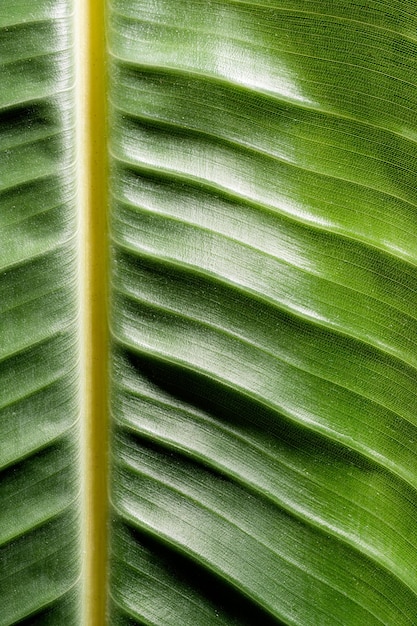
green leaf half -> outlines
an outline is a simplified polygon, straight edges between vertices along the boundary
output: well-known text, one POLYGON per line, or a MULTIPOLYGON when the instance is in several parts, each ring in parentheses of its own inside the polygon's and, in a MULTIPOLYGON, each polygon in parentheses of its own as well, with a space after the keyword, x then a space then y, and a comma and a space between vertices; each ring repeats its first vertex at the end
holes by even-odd
POLYGON ((42 0, 30 3, 3 0, 0 11, 0 248, 0 500, 0 625, 13 624, 80 624, 80 522, 79 419, 78 317, 76 188, 74 138, 72 3, 67 0, 53 3, 42 0))
POLYGON ((112 500, 113 512, 110 622, 116 624, 189 625, 193 624, 413 625, 417 614, 416 451, 417 438, 416 399, 416 185, 415 7, 413 2, 285 2, 156 0, 111 0, 110 7, 112 206, 112 279, 113 389, 112 500))

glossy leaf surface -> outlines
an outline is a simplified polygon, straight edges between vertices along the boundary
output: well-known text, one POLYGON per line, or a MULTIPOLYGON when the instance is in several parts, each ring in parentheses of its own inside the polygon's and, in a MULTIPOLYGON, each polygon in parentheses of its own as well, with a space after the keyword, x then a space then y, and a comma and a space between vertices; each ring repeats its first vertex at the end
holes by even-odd
MULTIPOLYGON (((417 4, 409 0, 193 0, 108 0, 110 84, 112 369, 111 374, 111 552, 108 624, 119 626, 299 625, 310 626, 415 625, 417 612, 417 487, 416 346, 417 342, 416 115, 417 4)), ((80 400, 79 331, 80 252, 77 243, 75 129, 73 42, 72 0, 2 0, 0 8, 0 579, 0 625, 77 626, 85 621, 81 614, 81 538, 88 524, 81 525, 80 468, 85 466, 77 418, 85 419, 87 399, 80 400)), ((83 149, 90 151, 102 122, 89 128, 83 149)), ((101 540, 91 535, 87 550, 93 554, 101 540)))
POLYGON ((79 413, 78 329, 75 177, 72 18, 72 4, 69 0, 35 2, 2 0, 0 11, 0 408, 0 625, 13 624, 80 624, 80 523, 79 436, 77 424, 79 413))
POLYGON ((112 243, 113 420, 111 624, 183 624, 412 625, 417 614, 417 489, 416 351, 417 333, 416 174, 416 6, 414 2, 262 1, 111 0, 109 22, 111 70, 112 243))

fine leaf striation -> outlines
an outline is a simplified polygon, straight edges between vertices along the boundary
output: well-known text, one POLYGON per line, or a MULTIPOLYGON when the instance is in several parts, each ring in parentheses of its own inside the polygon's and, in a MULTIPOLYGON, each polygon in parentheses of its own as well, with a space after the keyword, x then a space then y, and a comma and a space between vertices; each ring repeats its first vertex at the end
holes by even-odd
POLYGON ((111 87, 112 387, 112 510, 110 623, 164 626, 225 624, 360 625, 413 625, 417 611, 417 478, 416 357, 417 329, 416 178, 417 162, 416 105, 417 6, 416 2, 301 0, 195 0, 111 0, 109 4, 109 42, 111 87))
POLYGON ((73 8, 71 0, 39 0, 35 2, 2 0, 0 12, 0 254, 0 603, 0 625, 7 626, 13 624, 71 625, 80 624, 80 478, 78 330, 78 286, 73 48, 73 8))

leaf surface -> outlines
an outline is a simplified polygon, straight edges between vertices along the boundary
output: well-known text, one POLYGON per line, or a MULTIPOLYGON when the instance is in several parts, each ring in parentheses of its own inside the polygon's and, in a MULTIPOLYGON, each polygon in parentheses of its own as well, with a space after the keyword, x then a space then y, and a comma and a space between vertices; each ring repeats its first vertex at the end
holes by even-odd
MULTIPOLYGON (((417 459, 416 374, 417 360, 416 107, 417 9, 415 1, 265 0, 109 0, 107 33, 110 70, 111 306, 111 550, 108 623, 115 626, 276 625, 317 626, 413 626, 417 613, 417 459)), ((88 400, 80 397, 80 253, 77 210, 76 124, 88 129, 85 152, 106 140, 93 135, 105 124, 76 118, 74 102, 74 21, 72 0, 3 0, 0 9, 0 503, 0 625, 75 626, 101 615, 100 607, 81 614, 82 561, 81 482, 94 492, 102 466, 83 482, 79 416, 85 424, 88 400)), ((102 196, 96 179, 104 159, 85 177, 98 212, 102 196)), ((100 537, 88 537, 90 556, 100 547, 100 537)), ((91 274, 104 285, 104 261, 91 274)), ((97 254, 104 235, 91 233, 97 254)), ((107 387, 99 380, 89 402, 107 387)), ((89 290, 99 300, 98 285, 89 290)), ((90 315, 100 325, 105 316, 90 315)), ((92 342, 101 334, 90 329, 92 342)))
POLYGON ((112 182, 112 408, 114 424, 112 448, 112 562, 110 621, 115 624, 290 624, 305 625, 413 624, 417 613, 416 456, 416 206, 415 3, 227 1, 111 0, 109 22, 112 182))
POLYGON ((72 3, 68 1, 53 2, 42 0, 35 3, 3 0, 0 12, 0 256, 0 535, 0 624, 80 624, 80 510, 79 429, 78 308, 74 133, 72 3))

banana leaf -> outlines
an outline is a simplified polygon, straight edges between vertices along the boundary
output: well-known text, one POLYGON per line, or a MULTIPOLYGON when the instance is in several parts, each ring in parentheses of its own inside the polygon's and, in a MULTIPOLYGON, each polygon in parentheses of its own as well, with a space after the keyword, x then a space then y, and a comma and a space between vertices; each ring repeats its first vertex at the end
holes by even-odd
POLYGON ((110 623, 167 626, 205 624, 388 625, 415 624, 417 612, 416 489, 416 309, 416 7, 412 2, 263 1, 109 0, 112 287, 112 501, 110 623))
POLYGON ((81 560, 79 397, 78 336, 77 231, 73 74, 72 4, 69 0, 29 2, 2 0, 0 13, 0 421, 0 624, 79 625, 81 618, 80 586, 81 560))
MULTIPOLYGON (((104 108, 83 110, 101 119, 86 124, 75 110, 86 84, 76 76, 74 57, 81 2, 69 0, 2 0, 0 11, 0 413, 0 626, 101 626, 104 601, 110 626, 273 626, 414 626, 417 614, 417 317, 416 141, 417 9, 411 0, 141 0, 107 0, 110 228, 111 261, 108 277, 93 274, 97 282, 110 284, 110 461, 108 592, 89 596, 90 575, 104 576, 86 563, 103 545, 85 511, 86 494, 107 473, 104 450, 92 476, 87 471, 87 450, 85 430, 99 433, 108 427, 97 412, 94 425, 86 425, 89 400, 107 394, 102 365, 84 363, 82 342, 85 311, 97 306, 80 287, 83 237, 103 242, 95 254, 105 259, 107 242, 89 230, 78 233, 88 211, 77 188, 86 157, 76 153, 77 140, 87 154, 103 140, 104 108), (86 366, 95 369, 95 389, 82 393, 86 366)), ((88 219, 102 229, 104 202, 90 161, 91 214, 88 219)), ((88 57, 92 80, 105 70, 88 57)), ((103 17, 106 7, 90 0, 103 17)), ((91 31, 92 47, 101 44, 91 31)))

